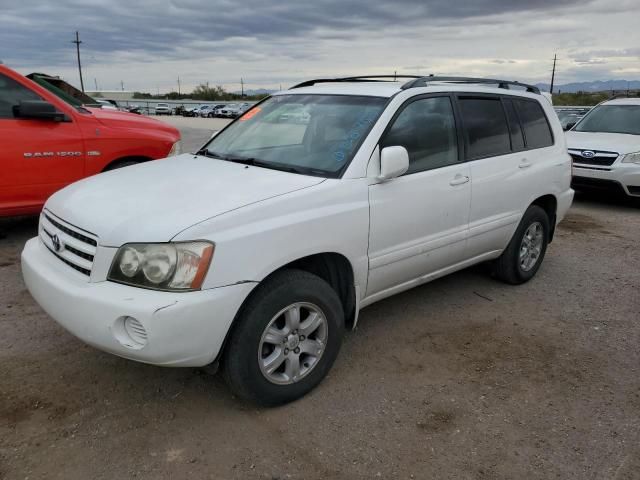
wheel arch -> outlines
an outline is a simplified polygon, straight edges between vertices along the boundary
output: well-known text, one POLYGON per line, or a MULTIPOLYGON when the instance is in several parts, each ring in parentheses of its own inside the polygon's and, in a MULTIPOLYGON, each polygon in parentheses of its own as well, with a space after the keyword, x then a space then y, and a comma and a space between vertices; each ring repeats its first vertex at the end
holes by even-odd
POLYGON ((548 240, 550 244, 553 239, 555 231, 556 223, 558 201, 554 194, 546 194, 535 199, 530 205, 536 205, 542 208, 546 212, 549 219, 550 227, 549 238, 548 240))
POLYGON ((124 157, 120 157, 111 161, 103 168, 101 172, 104 172, 118 167, 116 165, 127 162, 132 162, 141 163, 146 162, 152 160, 152 158, 144 156, 126 156, 124 157))
POLYGON ((353 266, 345 255, 334 252, 324 252, 309 255, 293 260, 276 268, 262 279, 243 301, 228 329, 216 359, 213 363, 217 365, 222 357, 230 337, 245 306, 256 290, 257 286, 267 281, 275 274, 283 270, 292 269, 302 270, 318 276, 327 282, 336 292, 341 300, 345 317, 345 329, 353 328, 357 319, 357 305, 353 266))

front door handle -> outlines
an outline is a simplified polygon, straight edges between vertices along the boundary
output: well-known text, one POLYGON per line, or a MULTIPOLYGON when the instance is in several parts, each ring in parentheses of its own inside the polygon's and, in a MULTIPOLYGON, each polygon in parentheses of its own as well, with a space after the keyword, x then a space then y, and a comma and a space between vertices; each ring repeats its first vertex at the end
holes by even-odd
POLYGON ((470 179, 469 176, 464 176, 460 174, 458 174, 450 181, 450 185, 453 186, 461 185, 469 182, 470 179))
POLYGON ((526 158, 524 159, 522 159, 519 165, 519 168, 523 169, 528 168, 533 165, 531 164, 533 163, 529 162, 526 158))

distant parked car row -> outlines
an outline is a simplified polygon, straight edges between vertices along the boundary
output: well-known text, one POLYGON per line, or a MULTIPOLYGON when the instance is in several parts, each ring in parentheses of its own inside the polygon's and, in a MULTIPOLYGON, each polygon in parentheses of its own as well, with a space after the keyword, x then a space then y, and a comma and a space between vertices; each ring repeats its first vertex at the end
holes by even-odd
POLYGON ((179 112, 177 108, 175 114, 177 114, 188 117, 219 118, 236 118, 249 109, 253 105, 248 103, 230 103, 226 104, 209 104, 190 107, 182 107, 179 112))
POLYGON ((554 107, 555 110, 560 120, 563 130, 566 131, 570 129, 590 111, 592 107, 572 106, 565 107, 554 107))

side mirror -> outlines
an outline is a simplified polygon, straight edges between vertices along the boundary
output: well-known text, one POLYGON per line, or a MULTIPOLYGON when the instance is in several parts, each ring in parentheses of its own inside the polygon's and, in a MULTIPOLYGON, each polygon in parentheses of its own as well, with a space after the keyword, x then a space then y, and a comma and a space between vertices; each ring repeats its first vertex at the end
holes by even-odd
POLYGON ((568 131, 569 130, 575 126, 577 122, 573 122, 566 124, 564 128, 564 131, 568 131))
POLYGON ((40 100, 23 100, 17 105, 13 106, 14 116, 18 118, 26 118, 48 120, 60 122, 65 120, 67 116, 62 112, 58 111, 54 105, 48 102, 40 100))
POLYGON ((379 178, 382 180, 389 180, 402 175, 409 169, 409 156, 406 148, 399 146, 390 146, 382 149, 380 156, 380 174, 379 178))

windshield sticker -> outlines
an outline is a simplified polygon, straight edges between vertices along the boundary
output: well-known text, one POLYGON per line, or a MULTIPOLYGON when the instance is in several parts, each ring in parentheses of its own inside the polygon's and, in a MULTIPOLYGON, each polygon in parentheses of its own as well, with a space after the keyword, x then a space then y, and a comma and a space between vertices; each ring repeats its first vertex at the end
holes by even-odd
POLYGON ((255 107, 245 113, 239 120, 244 121, 248 120, 252 118, 261 111, 261 107, 255 107))
POLYGON ((347 155, 359 142, 363 134, 368 131, 371 125, 376 121, 377 117, 376 112, 364 112, 359 117, 355 123, 347 133, 345 139, 339 143, 336 150, 332 154, 334 160, 338 163, 344 162, 347 157, 347 155))

